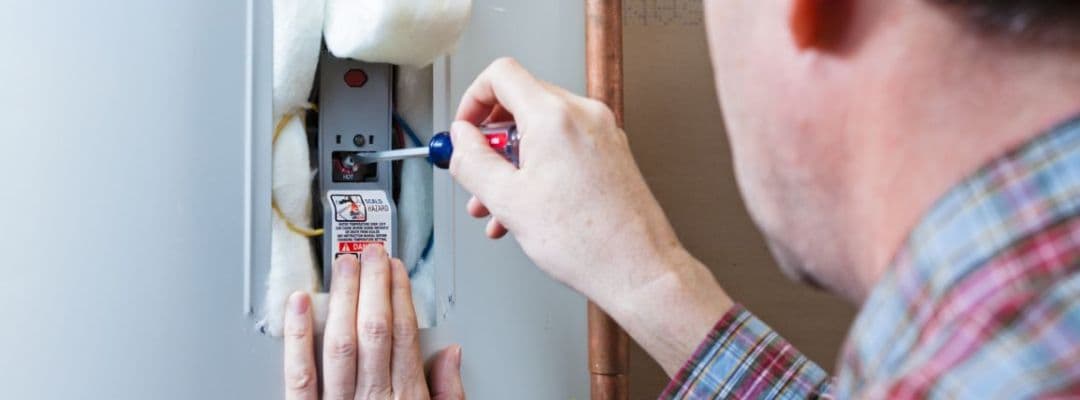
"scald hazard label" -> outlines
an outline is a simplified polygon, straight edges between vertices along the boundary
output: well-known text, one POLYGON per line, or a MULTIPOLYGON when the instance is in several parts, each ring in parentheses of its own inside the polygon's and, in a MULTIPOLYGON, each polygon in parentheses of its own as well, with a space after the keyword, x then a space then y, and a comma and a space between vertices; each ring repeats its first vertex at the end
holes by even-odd
POLYGON ((359 256, 368 245, 377 244, 384 246, 387 252, 392 254, 392 233, 393 211, 385 193, 381 191, 331 191, 327 194, 329 202, 334 211, 331 233, 332 247, 335 251, 334 258, 346 254, 353 254, 359 256))

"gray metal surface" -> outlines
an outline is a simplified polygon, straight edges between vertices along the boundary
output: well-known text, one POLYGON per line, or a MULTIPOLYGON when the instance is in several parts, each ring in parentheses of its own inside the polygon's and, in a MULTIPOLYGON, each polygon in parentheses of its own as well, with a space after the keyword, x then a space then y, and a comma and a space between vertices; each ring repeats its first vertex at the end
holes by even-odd
MULTIPOLYGON (((393 214, 392 232, 395 236, 397 232, 396 208, 393 197, 393 169, 391 161, 377 162, 377 175, 374 180, 361 182, 334 182, 332 171, 335 167, 332 155, 336 153, 369 153, 392 149, 393 66, 388 64, 373 64, 335 57, 328 51, 324 50, 320 58, 319 94, 320 100, 318 145, 320 198, 316 200, 322 203, 324 232, 322 254, 323 287, 329 289, 332 275, 332 263, 338 251, 332 246, 334 207, 327 199, 328 191, 383 191, 393 214), (349 87, 345 82, 345 74, 351 70, 363 70, 367 78, 362 87, 349 87), (362 136, 361 143, 354 143, 355 136, 362 136)), ((396 257, 400 247, 397 237, 393 236, 390 241, 391 254, 396 257)))
MULTIPOLYGON (((255 333, 253 316, 244 313, 259 302, 269 257, 270 1, 189 0, 180 2, 37 0, 5 3, 0 18, 0 43, 5 59, 0 65, 0 305, 0 397, 16 399, 269 399, 281 398, 280 343, 255 333), (249 46, 247 20, 251 19, 256 33, 249 46)), ((445 173, 436 172, 439 275, 455 288, 456 298, 439 327, 424 334, 426 353, 452 343, 463 344, 466 387, 472 399, 585 399, 588 391, 584 300, 533 268, 512 241, 491 242, 482 237, 482 224, 464 215, 465 193, 453 187, 445 173)), ((579 92, 584 88, 583 7, 578 0, 476 0, 473 22, 456 56, 439 64, 435 127, 448 128, 450 111, 473 76, 497 56, 513 55, 544 78, 579 92)))

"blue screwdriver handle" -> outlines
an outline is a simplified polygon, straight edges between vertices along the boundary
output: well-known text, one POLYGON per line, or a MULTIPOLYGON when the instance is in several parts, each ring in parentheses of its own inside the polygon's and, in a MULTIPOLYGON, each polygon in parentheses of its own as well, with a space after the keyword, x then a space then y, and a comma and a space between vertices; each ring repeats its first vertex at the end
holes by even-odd
MULTIPOLYGON (((487 139, 490 146, 515 166, 519 167, 520 136, 515 124, 508 123, 481 126, 480 129, 487 139)), ((448 169, 453 153, 453 145, 449 132, 440 132, 433 137, 429 143, 429 154, 427 159, 440 169, 448 169)))

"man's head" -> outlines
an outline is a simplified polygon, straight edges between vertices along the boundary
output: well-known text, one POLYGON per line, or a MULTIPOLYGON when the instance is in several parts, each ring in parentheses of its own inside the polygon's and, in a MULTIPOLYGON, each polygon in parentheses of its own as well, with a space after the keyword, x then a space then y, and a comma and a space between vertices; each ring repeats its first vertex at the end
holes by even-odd
MULTIPOLYGON (((970 120, 971 112, 999 113, 1012 103, 995 100, 995 78, 1011 86, 1023 73, 1050 76, 1075 67, 1033 60, 1067 57, 1074 61, 1080 42, 1080 2, 1073 0, 705 0, 707 25, 718 91, 734 153, 737 177, 752 215, 762 229, 784 270, 793 276, 822 285, 853 298, 861 298, 873 277, 857 271, 890 257, 918 216, 938 194, 1007 143, 1017 138, 985 131, 987 147, 965 145, 960 136, 939 133, 983 129, 977 125, 961 125, 953 119, 970 120), (924 150, 956 146, 955 157, 924 150), (889 250, 865 246, 871 240, 889 242, 889 250), (936 192, 927 196, 907 196, 912 191, 936 192), (1007 61, 1014 54, 1026 61, 1007 61)), ((1029 134, 1041 127, 1000 126, 1029 134)), ((1018 122, 1030 123, 1023 110, 1017 110, 1018 122)))

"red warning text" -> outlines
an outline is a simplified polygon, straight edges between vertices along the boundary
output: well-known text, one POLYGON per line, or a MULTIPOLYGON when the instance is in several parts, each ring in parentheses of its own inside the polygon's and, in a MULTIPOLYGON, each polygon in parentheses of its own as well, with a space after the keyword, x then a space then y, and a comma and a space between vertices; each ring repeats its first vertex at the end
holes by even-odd
POLYGON ((370 245, 375 244, 385 246, 385 242, 338 242, 338 253, 358 253, 363 252, 364 248, 370 245))

